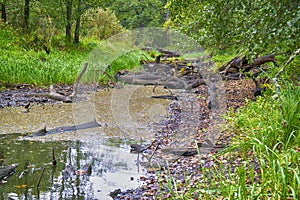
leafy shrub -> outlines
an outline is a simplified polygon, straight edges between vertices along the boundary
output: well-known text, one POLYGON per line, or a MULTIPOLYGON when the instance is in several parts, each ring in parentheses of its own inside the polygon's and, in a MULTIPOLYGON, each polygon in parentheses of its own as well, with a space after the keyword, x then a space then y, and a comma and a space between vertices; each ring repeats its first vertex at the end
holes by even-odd
POLYGON ((82 16, 82 24, 81 29, 82 27, 83 36, 92 37, 102 40, 119 33, 123 31, 123 29, 116 17, 110 10, 106 10, 106 11, 100 8, 91 8, 86 11, 82 16))

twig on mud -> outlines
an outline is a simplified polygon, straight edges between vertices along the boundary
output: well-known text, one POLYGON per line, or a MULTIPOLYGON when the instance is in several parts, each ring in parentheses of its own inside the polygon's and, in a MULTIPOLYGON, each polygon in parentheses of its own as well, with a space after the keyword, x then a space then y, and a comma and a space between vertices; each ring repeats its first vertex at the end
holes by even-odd
POLYGON ((45 169, 45 167, 43 167, 42 171, 40 176, 36 187, 39 188, 40 183, 44 173, 45 169))
POLYGON ((150 163, 152 158, 159 147, 161 143, 162 142, 159 142, 154 150, 148 160, 149 164, 150 163))
POLYGON ((152 92, 153 91, 154 94, 155 92, 155 90, 158 85, 156 84, 153 88, 152 92))
POLYGON ((34 103, 31 104, 30 101, 28 104, 23 107, 27 110, 21 112, 25 113, 28 113, 31 109, 33 107, 34 103))
POLYGON ((52 162, 53 166, 56 166, 57 162, 55 157, 54 148, 52 148, 52 162))

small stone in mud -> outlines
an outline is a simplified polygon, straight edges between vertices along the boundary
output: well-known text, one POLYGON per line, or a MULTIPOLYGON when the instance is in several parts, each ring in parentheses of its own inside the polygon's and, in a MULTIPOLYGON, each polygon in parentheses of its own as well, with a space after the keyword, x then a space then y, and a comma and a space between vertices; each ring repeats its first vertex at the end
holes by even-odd
POLYGON ((142 181, 146 181, 147 179, 148 178, 144 176, 140 176, 140 180, 142 181))
POLYGON ((117 189, 109 193, 109 197, 110 196, 114 199, 117 195, 121 193, 121 189, 117 189))

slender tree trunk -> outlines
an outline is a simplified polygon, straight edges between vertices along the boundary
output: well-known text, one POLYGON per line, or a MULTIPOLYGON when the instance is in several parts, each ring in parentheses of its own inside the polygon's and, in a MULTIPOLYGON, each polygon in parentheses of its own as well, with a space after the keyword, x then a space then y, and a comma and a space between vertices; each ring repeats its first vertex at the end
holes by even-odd
POLYGON ((80 29, 81 13, 81 0, 78 0, 77 15, 76 24, 74 38, 74 44, 78 44, 79 42, 80 29))
POLYGON ((5 24, 7 20, 6 11, 6 6, 4 1, 2 4, 1 2, 1 18, 4 22, 5 24))
POLYGON ((24 9, 24 29, 28 30, 29 26, 29 22, 30 8, 30 0, 25 0, 24 9))
MULTIPOLYGON (((64 16, 65 15, 64 5, 63 0, 60 0, 60 6, 61 12, 61 16, 64 16)), ((66 24, 66 18, 64 17, 62 19, 64 24, 66 24)))
POLYGON ((68 0, 66 3, 66 18, 67 22, 66 29, 66 36, 67 40, 71 41, 71 35, 72 33, 71 28, 72 24, 71 26, 72 10, 72 0, 68 0))

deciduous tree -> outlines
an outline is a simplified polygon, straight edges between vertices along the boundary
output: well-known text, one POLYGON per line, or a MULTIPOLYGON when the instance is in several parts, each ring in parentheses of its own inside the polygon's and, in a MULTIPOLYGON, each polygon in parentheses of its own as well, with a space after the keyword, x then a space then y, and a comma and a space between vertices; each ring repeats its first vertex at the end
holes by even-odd
POLYGON ((124 0, 107 0, 103 2, 103 6, 111 9, 116 15, 120 22, 122 26, 129 29, 145 27, 157 27, 162 26, 165 19, 165 11, 164 6, 165 0, 130 0, 132 1, 124 0))
POLYGON ((66 0, 66 24, 67 22, 66 27, 66 36, 67 40, 71 41, 72 35, 72 6, 73 0, 66 0))
POLYGON ((170 18, 166 25, 176 28, 193 37, 201 43, 206 46, 224 49, 230 47, 239 49, 244 48, 253 55, 258 54, 271 53, 293 52, 300 43, 298 35, 300 34, 300 11, 299 13, 300 2, 295 0, 288 0, 284 1, 278 0, 271 1, 267 0, 234 0, 230 1, 224 0, 201 0, 203 1, 191 0, 184 1, 178 0, 169 0, 167 6, 170 18))

